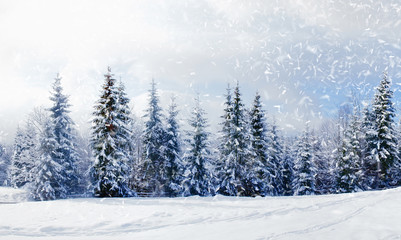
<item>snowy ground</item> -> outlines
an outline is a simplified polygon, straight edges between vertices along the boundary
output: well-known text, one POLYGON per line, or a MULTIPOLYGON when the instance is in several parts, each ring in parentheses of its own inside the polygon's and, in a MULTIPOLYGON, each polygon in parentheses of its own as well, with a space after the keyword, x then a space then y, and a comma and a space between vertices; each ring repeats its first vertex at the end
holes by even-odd
POLYGON ((24 192, 5 188, 1 188, 0 196, 0 239, 98 239, 127 239, 131 240, 148 239, 255 239, 401 239, 401 188, 379 192, 371 192, 325 196, 261 198, 236 198, 219 196, 208 198, 193 197, 189 198, 163 199, 80 199, 43 202, 23 202, 24 192), (10 204, 14 201, 23 201, 15 204, 10 204))

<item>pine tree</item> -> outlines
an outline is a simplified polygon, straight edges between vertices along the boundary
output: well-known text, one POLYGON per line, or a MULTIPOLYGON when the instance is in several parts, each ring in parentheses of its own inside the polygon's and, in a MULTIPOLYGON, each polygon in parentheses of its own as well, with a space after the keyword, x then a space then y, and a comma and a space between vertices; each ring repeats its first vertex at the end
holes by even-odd
POLYGON ((245 115, 244 107, 239 90, 239 86, 238 84, 234 91, 234 96, 231 100, 231 92, 230 88, 227 89, 225 114, 223 116, 224 119, 222 133, 223 133, 222 142, 220 147, 221 157, 221 162, 219 167, 220 183, 219 192, 224 195, 237 196, 250 196, 254 195, 254 182, 248 178, 247 169, 248 164, 247 159, 250 155, 249 150, 250 142, 245 115))
POLYGON ((394 120, 395 114, 395 110, 392 102, 393 92, 391 89, 391 83, 386 74, 384 74, 383 78, 378 86, 373 105, 373 109, 372 113, 375 121, 374 123, 375 137, 374 142, 376 147, 373 152, 372 160, 375 160, 377 164, 378 181, 377 186, 380 188, 387 187, 394 184, 393 180, 399 169, 399 164, 397 143, 394 120))
POLYGON ((22 187, 28 183, 32 183, 33 179, 32 169, 34 168, 37 157, 37 151, 35 141, 36 134, 32 126, 28 125, 25 130, 18 128, 14 142, 14 151, 11 160, 11 166, 9 170, 9 175, 11 186, 18 188, 22 187))
POLYGON ((59 199, 60 198, 66 198, 67 194, 67 190, 64 184, 63 184, 66 180, 63 171, 63 166, 61 165, 52 157, 58 146, 54 132, 54 127, 51 122, 45 123, 45 125, 39 139, 40 144, 39 148, 40 156, 35 163, 33 171, 35 178, 31 186, 31 192, 33 199, 42 201, 59 199))
POLYGON ((53 85, 53 90, 50 99, 53 103, 53 105, 49 110, 53 128, 56 145, 54 150, 51 154, 51 158, 63 167, 61 173, 66 181, 58 184, 65 185, 63 188, 67 188, 68 194, 78 193, 80 190, 76 188, 79 186, 76 164, 78 160, 75 132, 74 127, 74 123, 68 115, 70 111, 67 109, 71 106, 68 102, 68 97, 62 93, 63 89, 61 85, 61 78, 58 74, 53 85))
MULTIPOLYGON (((132 177, 133 171, 134 160, 133 158, 135 149, 132 141, 133 137, 133 120, 131 116, 131 111, 129 106, 130 100, 127 96, 125 90, 125 86, 120 79, 117 89, 117 97, 116 122, 118 123, 118 127, 116 135, 118 141, 116 141, 117 145, 117 148, 119 151, 121 170, 127 181, 129 182, 132 177)), ((136 195, 132 190, 129 195, 136 195)))
POLYGON ((149 106, 147 110, 147 113, 144 117, 148 119, 145 123, 145 129, 143 135, 143 164, 141 172, 142 175, 143 191, 147 192, 155 196, 163 196, 166 182, 166 173, 165 168, 166 164, 164 155, 166 147, 166 131, 164 128, 162 121, 163 117, 162 110, 159 105, 159 98, 154 80, 152 78, 149 100, 149 106))
POLYGON ((293 183, 293 191, 295 195, 311 195, 315 193, 315 174, 316 170, 312 161, 313 159, 312 146, 310 132, 308 126, 301 136, 298 141, 297 153, 294 166, 295 173, 293 183))
POLYGON ((214 194, 212 183, 213 182, 212 177, 213 174, 211 170, 212 166, 208 138, 210 134, 206 130, 208 125, 205 115, 205 111, 201 108, 199 96, 195 99, 195 106, 192 112, 192 116, 188 123, 192 129, 189 133, 189 148, 188 153, 185 157, 185 168, 183 185, 184 183, 184 195, 193 195, 206 196, 214 194))
POLYGON ((171 102, 168 113, 166 133, 166 148, 164 153, 166 160, 165 159, 166 164, 165 168, 166 174, 166 181, 165 191, 167 196, 172 197, 178 196, 182 192, 182 188, 181 183, 183 181, 182 177, 183 171, 181 156, 181 142, 180 138, 179 127, 177 119, 178 112, 174 97, 172 97, 171 102))
POLYGON ((352 120, 348 128, 345 133, 343 140, 342 149, 342 154, 339 160, 337 167, 337 191, 341 193, 351 192, 355 192, 361 189, 361 180, 362 168, 361 170, 362 160, 361 137, 362 137, 361 128, 361 123, 357 115, 357 111, 354 111, 354 115, 352 120))
POLYGON ((132 192, 128 186, 127 160, 124 151, 121 147, 124 143, 124 139, 121 137, 122 127, 120 126, 122 119, 119 103, 119 92, 115 84, 115 80, 109 67, 107 75, 105 73, 105 82, 102 88, 102 94, 95 107, 92 131, 92 136, 91 141, 94 153, 95 161, 91 169, 94 189, 94 195, 97 197, 120 197, 131 196, 132 192))
POLYGON ((281 160, 282 160, 280 164, 282 180, 282 191, 280 195, 289 196, 293 195, 293 190, 294 168, 294 158, 293 153, 296 151, 292 151, 292 145, 293 145, 289 138, 287 138, 283 147, 283 156, 281 160))
POLYGON ((269 130, 268 139, 268 164, 267 166, 269 170, 270 176, 270 186, 271 184, 270 190, 267 194, 274 196, 281 195, 284 191, 283 181, 283 177, 280 164, 283 162, 283 152, 281 140, 278 133, 277 126, 273 121, 269 130))
POLYGON ((361 183, 362 181, 361 189, 368 190, 377 187, 373 186, 377 183, 377 163, 373 157, 374 157, 372 153, 375 152, 377 135, 374 126, 375 119, 373 114, 367 106, 363 112, 363 117, 361 129, 362 131, 361 147, 362 153, 361 160, 362 158, 362 176, 361 183))

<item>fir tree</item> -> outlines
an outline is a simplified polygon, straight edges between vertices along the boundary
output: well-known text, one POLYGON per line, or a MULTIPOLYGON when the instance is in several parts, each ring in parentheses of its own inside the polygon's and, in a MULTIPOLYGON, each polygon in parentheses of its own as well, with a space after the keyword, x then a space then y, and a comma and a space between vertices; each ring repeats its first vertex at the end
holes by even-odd
POLYGON ((375 121, 374 123, 375 137, 374 142, 376 147, 374 149, 372 159, 376 161, 377 164, 378 180, 377 186, 380 188, 389 186, 394 184, 392 181, 399 170, 399 163, 396 134, 394 125, 395 110, 392 101, 393 93, 391 89, 391 83, 386 74, 384 74, 383 78, 378 86, 373 105, 373 109, 372 113, 375 121))
POLYGON ((142 176, 142 190, 156 196, 163 196, 166 182, 166 173, 165 168, 166 164, 165 160, 166 138, 166 131, 162 123, 163 116, 162 114, 162 110, 159 105, 159 98, 154 80, 152 78, 149 100, 149 106, 147 110, 147 114, 144 117, 148 119, 145 123, 145 129, 143 135, 143 164, 141 172, 142 176))
POLYGON ((12 186, 18 188, 22 187, 28 183, 32 183, 33 179, 32 169, 34 168, 37 157, 37 151, 36 147, 35 140, 36 135, 33 128, 28 124, 25 131, 20 128, 18 128, 14 142, 14 151, 11 160, 11 166, 9 170, 9 178, 12 186))
POLYGON ((223 132, 222 143, 220 147, 221 156, 220 177, 221 185, 220 183, 219 191, 221 194, 235 196, 250 196, 254 194, 254 182, 248 178, 247 170, 247 159, 250 155, 249 150, 250 141, 249 136, 247 136, 248 131, 247 126, 244 107, 239 90, 239 86, 238 84, 234 91, 234 96, 232 100, 230 88, 227 89, 225 113, 223 117, 224 120, 222 134, 223 132))
POLYGON ((179 127, 177 119, 178 112, 174 97, 172 97, 171 102, 168 113, 166 133, 166 148, 164 153, 166 160, 165 159, 166 164, 165 168, 166 174, 166 181, 165 191, 167 196, 174 197, 179 195, 182 191, 182 185, 181 187, 183 168, 181 158, 181 144, 179 131, 179 127))
POLYGON ((283 147, 283 156, 281 160, 282 160, 280 164, 282 180, 282 186, 281 184, 282 191, 280 195, 289 196, 293 195, 293 190, 294 168, 294 160, 292 148, 292 144, 289 138, 287 138, 286 142, 283 147))
POLYGON ((374 121, 372 128, 368 132, 368 137, 367 141, 370 141, 372 151, 367 153, 367 161, 368 169, 372 172, 374 168, 376 171, 376 177, 371 187, 374 188, 382 188, 394 185, 393 179, 396 179, 397 172, 399 171, 399 164, 397 144, 396 133, 394 123, 395 112, 392 100, 393 94, 390 88, 392 84, 385 73, 377 89, 372 107, 372 117, 374 121))
POLYGON ((279 195, 284 191, 285 186, 283 186, 283 177, 280 164, 281 166, 283 156, 283 152, 281 140, 278 133, 277 126, 274 122, 269 130, 268 139, 268 163, 267 168, 270 175, 269 179, 270 181, 270 188, 268 193, 266 194, 274 196, 279 195))
POLYGON ((92 175, 94 190, 94 195, 98 197, 120 197, 131 196, 132 192, 128 186, 127 160, 124 152, 125 150, 120 147, 125 144, 124 141, 126 140, 121 137, 122 127, 120 126, 122 119, 119 103, 119 91, 115 85, 115 81, 109 67, 107 75, 105 73, 105 82, 102 88, 102 94, 95 107, 92 131, 92 138, 91 140, 94 153, 95 161, 92 168, 92 175))
POLYGON ((33 171, 35 178, 32 184, 31 188, 31 192, 33 199, 42 201, 59 199, 60 198, 66 198, 67 194, 67 190, 64 184, 63 184, 66 180, 63 171, 63 166, 57 161, 52 157, 58 146, 54 132, 54 127, 51 122, 45 123, 45 125, 39 139, 40 144, 39 148, 40 156, 35 163, 35 167, 33 171))
POLYGON ((337 191, 341 193, 352 192, 357 191, 361 189, 361 177, 362 171, 361 166, 362 160, 361 137, 362 137, 361 128, 361 123, 358 118, 356 110, 353 117, 353 118, 348 128, 345 133, 342 146, 342 155, 338 162, 337 169, 338 176, 337 177, 337 191))
POLYGON ((192 129, 189 133, 189 151, 185 158, 184 187, 184 195, 193 195, 206 196, 214 194, 212 186, 212 177, 213 173, 211 171, 212 166, 208 138, 210 134, 206 130, 208 125, 205 115, 205 111, 201 108, 199 96, 195 99, 195 106, 192 112, 192 116, 188 123, 192 129))
POLYGON ((78 158, 74 126, 72 119, 68 115, 70 111, 67 109, 71 106, 68 103, 68 97, 62 93, 63 88, 61 86, 61 79, 58 74, 53 85, 53 90, 50 99, 53 103, 53 105, 49 110, 53 128, 53 133, 56 143, 54 151, 51 152, 51 158, 63 167, 61 173, 66 182, 60 182, 59 185, 66 185, 62 187, 66 189, 70 195, 71 194, 81 191, 76 187, 79 186, 76 165, 78 158))
POLYGON ((294 167, 295 173, 293 181, 293 191, 295 195, 310 195, 315 193, 315 174, 316 170, 312 161, 313 159, 312 146, 309 128, 308 129, 308 125, 300 138, 299 137, 297 151, 294 167))

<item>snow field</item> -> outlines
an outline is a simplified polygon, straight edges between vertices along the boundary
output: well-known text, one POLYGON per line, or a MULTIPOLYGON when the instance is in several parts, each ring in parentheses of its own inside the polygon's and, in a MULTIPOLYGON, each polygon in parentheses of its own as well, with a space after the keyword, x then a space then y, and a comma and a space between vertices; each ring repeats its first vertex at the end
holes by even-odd
POLYGON ((41 202, 23 202, 15 204, 0 204, 0 239, 130 239, 258 239, 401 239, 401 188, 385 191, 335 195, 295 197, 254 198, 240 198, 219 196, 206 198, 197 197, 181 198, 143 198, 75 199, 41 202))

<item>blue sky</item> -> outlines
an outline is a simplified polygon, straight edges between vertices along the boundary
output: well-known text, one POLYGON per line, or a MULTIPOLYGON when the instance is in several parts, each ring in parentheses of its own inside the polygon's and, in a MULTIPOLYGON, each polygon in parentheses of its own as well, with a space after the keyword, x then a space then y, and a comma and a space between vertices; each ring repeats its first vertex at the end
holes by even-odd
POLYGON ((17 125, 23 123, 28 113, 36 106, 49 106, 49 89, 58 71, 63 78, 62 83, 72 103, 72 116, 82 132, 87 132, 93 104, 97 99, 107 66, 111 67, 116 76, 125 82, 128 94, 132 100, 134 112, 140 116, 146 106, 147 92, 151 78, 155 78, 161 91, 163 105, 167 106, 169 97, 172 93, 176 94, 182 111, 181 118, 185 120, 196 92, 200 93, 212 125, 216 128, 222 111, 223 96, 228 83, 234 85, 238 79, 248 107, 257 89, 261 93, 269 115, 274 115, 283 130, 302 129, 306 120, 310 121, 316 126, 325 119, 334 116, 338 107, 349 101, 351 92, 357 92, 362 102, 369 103, 383 71, 388 71, 396 94, 396 107, 400 108, 398 89, 401 83, 401 4, 396 0, 382 1, 355 0, 325 1, 312 0, 308 1, 250 1, 240 0, 128 1, 60 1, 39 0, 35 1, 0 1, 0 71, 2 75, 0 93, 0 140, 12 139, 17 125))

